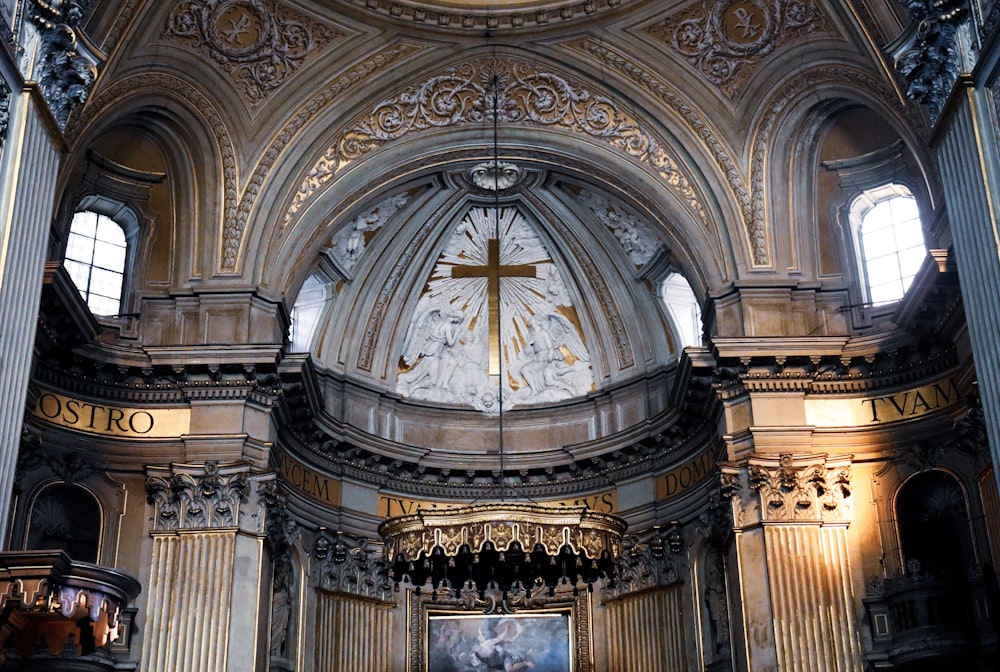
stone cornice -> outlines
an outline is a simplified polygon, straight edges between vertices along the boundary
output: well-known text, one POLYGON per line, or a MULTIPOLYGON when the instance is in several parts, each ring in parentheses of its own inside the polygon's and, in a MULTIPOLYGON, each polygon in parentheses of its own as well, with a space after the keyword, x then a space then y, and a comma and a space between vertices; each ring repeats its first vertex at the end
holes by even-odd
POLYGON ((780 392, 822 394, 871 393, 938 378, 959 365, 957 349, 948 342, 920 342, 908 335, 904 339, 889 335, 862 339, 834 338, 718 338, 713 340, 718 364, 715 371, 718 378, 738 379, 747 392, 780 392))

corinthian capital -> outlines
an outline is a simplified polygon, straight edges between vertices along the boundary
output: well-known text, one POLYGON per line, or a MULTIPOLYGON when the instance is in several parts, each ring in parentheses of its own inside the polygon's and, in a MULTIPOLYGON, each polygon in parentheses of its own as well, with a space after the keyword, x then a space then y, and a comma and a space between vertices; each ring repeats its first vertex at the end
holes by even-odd
POLYGON ((85 0, 33 0, 29 4, 30 9, 29 18, 39 32, 41 47, 36 65, 36 77, 43 95, 60 127, 64 128, 71 111, 85 101, 97 75, 97 65, 104 56, 91 47, 80 28, 81 23, 91 3, 85 0))
POLYGON ((201 465, 172 465, 168 467, 147 467, 147 501, 154 507, 154 531, 169 531, 183 529, 197 529, 240 528, 253 533, 263 534, 265 506, 269 492, 268 483, 274 478, 274 474, 252 475, 247 464, 220 465, 214 461, 208 461, 201 465))
POLYGON ((738 527, 764 522, 844 522, 850 518, 850 501, 851 456, 829 458, 825 455, 801 455, 783 454, 776 457, 751 457, 742 465, 724 465, 722 471, 723 494, 733 500, 735 522, 738 527))

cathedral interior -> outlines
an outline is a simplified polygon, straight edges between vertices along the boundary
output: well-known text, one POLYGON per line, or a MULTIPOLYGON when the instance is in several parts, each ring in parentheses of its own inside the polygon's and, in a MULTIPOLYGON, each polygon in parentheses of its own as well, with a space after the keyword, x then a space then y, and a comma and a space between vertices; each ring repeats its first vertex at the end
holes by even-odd
POLYGON ((0 670, 176 672, 833 672, 996 670, 1000 664, 1000 493, 1000 0, 0 0, 0 670))

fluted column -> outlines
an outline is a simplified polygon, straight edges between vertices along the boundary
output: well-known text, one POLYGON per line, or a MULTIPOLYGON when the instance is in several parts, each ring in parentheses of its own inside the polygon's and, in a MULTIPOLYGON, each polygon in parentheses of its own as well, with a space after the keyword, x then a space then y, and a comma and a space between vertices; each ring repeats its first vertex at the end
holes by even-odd
POLYGON ((177 672, 215 672, 265 669, 267 643, 262 625, 269 616, 260 606, 267 587, 263 585, 265 504, 274 474, 253 475, 245 464, 221 465, 208 461, 203 465, 177 465, 148 468, 147 490, 153 511, 153 540, 141 669, 177 672))
POLYGON ((1000 199, 1000 157, 998 153, 997 123, 989 99, 990 89, 977 87, 969 81, 964 83, 946 117, 941 121, 938 157, 959 274, 980 392, 994 464, 1000 463, 1000 199))
POLYGON ((23 419, 26 393, 31 366, 49 228, 53 212, 53 188, 61 159, 57 136, 39 105, 39 99, 29 92, 13 91, 10 97, 6 136, 0 149, 0 326, 0 397, 5 401, 0 408, 0 538, 6 538, 11 493, 23 419))
POLYGON ((847 542, 847 528, 850 518, 850 459, 786 454, 773 457, 750 457, 744 464, 723 466, 723 486, 732 499, 739 569, 738 583, 742 599, 743 647, 748 668, 757 671, 834 672, 862 670, 855 612, 847 542))

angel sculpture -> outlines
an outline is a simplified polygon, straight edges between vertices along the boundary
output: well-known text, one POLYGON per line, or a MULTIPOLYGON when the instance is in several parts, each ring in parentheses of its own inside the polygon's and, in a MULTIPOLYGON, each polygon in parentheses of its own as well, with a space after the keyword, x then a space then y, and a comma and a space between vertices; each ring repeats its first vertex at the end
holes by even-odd
POLYGON ((400 386, 410 396, 420 390, 435 390, 445 394, 432 394, 434 398, 445 400, 449 393, 456 394, 451 385, 452 378, 460 363, 458 348, 465 316, 463 311, 454 307, 446 301, 433 302, 424 298, 418 305, 416 318, 411 325, 404 342, 402 357, 404 365, 410 368, 399 375, 400 386))
POLYGON ((530 397, 538 401, 551 400, 584 394, 589 390, 589 354, 574 325, 565 317, 557 312, 546 314, 532 314, 528 320, 528 329, 524 349, 514 364, 512 372, 515 378, 523 381, 527 388, 521 396, 530 397))

